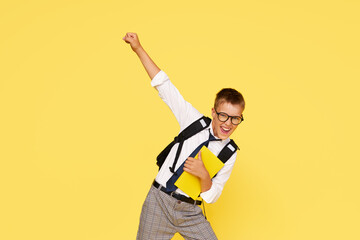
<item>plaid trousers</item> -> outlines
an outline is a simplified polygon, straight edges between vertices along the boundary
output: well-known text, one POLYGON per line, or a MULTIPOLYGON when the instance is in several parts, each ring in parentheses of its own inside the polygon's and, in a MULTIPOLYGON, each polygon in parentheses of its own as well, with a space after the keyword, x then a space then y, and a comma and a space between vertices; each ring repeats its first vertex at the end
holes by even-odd
POLYGON ((195 205, 178 200, 151 185, 151 187, 143 204, 140 219, 136 240, 170 240, 177 231, 187 240, 218 240, 209 222, 205 218, 200 207, 195 205))

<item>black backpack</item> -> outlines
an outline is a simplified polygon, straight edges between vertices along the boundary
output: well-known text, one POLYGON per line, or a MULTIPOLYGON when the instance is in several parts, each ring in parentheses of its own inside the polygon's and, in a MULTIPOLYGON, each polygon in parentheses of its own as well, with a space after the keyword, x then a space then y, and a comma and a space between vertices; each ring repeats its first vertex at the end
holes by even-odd
MULTIPOLYGON (((175 167, 179 157, 184 141, 203 130, 207 128, 211 124, 211 119, 207 117, 203 116, 197 120, 192 123, 175 137, 173 141, 157 156, 157 164, 159 167, 159 171, 171 149, 176 143, 179 143, 174 162, 172 167, 169 167, 171 172, 175 174, 175 167)), ((235 150, 240 150, 240 149, 231 138, 229 143, 225 145, 218 155, 217 157, 224 163, 237 151, 235 150)))

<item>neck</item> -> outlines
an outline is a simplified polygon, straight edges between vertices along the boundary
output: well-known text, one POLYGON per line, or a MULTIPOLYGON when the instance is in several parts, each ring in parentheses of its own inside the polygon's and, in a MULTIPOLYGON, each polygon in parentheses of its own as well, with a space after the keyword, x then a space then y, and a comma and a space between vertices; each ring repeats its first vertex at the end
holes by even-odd
POLYGON ((218 134, 217 133, 214 128, 214 123, 212 120, 212 126, 211 126, 213 134, 215 137, 219 138, 218 134))

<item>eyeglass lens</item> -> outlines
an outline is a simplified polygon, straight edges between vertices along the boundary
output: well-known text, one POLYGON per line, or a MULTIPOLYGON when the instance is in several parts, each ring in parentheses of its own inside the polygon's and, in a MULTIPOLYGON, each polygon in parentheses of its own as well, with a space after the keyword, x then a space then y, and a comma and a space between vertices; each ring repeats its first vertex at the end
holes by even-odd
MULTIPOLYGON (((225 113, 219 113, 218 116, 220 121, 225 122, 228 120, 229 116, 225 113)), ((241 118, 239 117, 231 117, 231 122, 235 125, 242 123, 241 122, 241 118)))

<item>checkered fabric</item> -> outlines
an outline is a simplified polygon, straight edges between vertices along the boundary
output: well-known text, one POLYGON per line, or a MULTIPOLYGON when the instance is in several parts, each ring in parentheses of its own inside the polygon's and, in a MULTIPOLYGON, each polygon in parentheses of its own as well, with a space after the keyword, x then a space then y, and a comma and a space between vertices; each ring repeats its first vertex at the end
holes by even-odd
POLYGON ((209 222, 205 218, 200 207, 195 205, 180 201, 163 192, 151 185, 149 192, 144 202, 141 213, 139 226, 136 240, 170 240, 177 231, 187 240, 218 240, 209 222))

